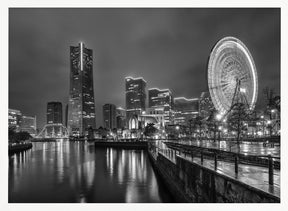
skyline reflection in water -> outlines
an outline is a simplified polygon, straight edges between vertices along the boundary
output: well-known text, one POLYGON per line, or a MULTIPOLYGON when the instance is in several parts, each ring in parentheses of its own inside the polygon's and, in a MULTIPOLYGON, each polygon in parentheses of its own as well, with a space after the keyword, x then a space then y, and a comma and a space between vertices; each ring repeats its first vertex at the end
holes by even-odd
POLYGON ((33 149, 9 156, 9 202, 20 202, 24 203, 43 202, 49 203, 66 202, 95 202, 112 203, 116 202, 120 203, 125 202, 174 202, 163 185, 158 179, 155 174, 148 158, 147 152, 143 150, 130 150, 107 148, 95 148, 93 143, 60 141, 58 142, 33 143, 33 149))

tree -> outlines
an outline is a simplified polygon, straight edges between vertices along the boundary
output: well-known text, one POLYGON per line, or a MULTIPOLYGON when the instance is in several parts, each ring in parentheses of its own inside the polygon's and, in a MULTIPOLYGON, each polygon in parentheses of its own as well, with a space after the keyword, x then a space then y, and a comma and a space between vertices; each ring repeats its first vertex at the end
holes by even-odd
POLYGON ((16 131, 15 127, 9 127, 8 130, 8 136, 9 142, 14 142, 16 137, 16 133, 15 129, 16 131))
POLYGON ((107 138, 108 132, 108 130, 107 129, 102 127, 101 125, 98 129, 98 132, 102 139, 103 138, 107 138))
POLYGON ((144 135, 147 136, 153 136, 158 130, 155 126, 155 124, 153 123, 148 123, 146 127, 144 129, 144 135))
MULTIPOLYGON (((280 96, 274 96, 274 90, 267 87, 265 87, 263 91, 264 97, 265 95, 267 106, 266 104, 265 114, 269 116, 270 122, 267 127, 271 136, 273 128, 275 126, 275 121, 273 125, 272 121, 272 113, 277 111, 278 112, 280 113, 280 96)), ((280 121, 276 122, 280 124, 280 121)), ((280 117, 280 114, 279 115, 280 117)))
POLYGON ((215 143, 216 141, 216 135, 218 131, 219 133, 218 126, 219 122, 218 121, 216 118, 217 111, 215 110, 217 109, 213 109, 209 111, 211 112, 210 113, 209 116, 207 120, 207 124, 209 131, 212 131, 213 133, 213 139, 215 143))
POLYGON ((241 137, 242 139, 243 130, 244 132, 247 128, 247 121, 249 121, 251 115, 251 111, 249 109, 245 104, 241 103, 237 103, 233 105, 230 113, 228 116, 228 125, 231 131, 235 131, 237 136, 236 137, 237 144, 239 147, 240 141, 241 137))
POLYGON ((202 128, 203 124, 203 118, 199 116, 197 116, 194 120, 194 130, 198 131, 197 132, 200 140, 201 140, 202 129, 203 127, 202 128), (199 131, 196 130, 198 130, 199 128, 199 131))
POLYGON ((16 142, 18 142, 28 140, 32 138, 32 137, 28 132, 24 131, 19 131, 21 132, 16 133, 16 142))

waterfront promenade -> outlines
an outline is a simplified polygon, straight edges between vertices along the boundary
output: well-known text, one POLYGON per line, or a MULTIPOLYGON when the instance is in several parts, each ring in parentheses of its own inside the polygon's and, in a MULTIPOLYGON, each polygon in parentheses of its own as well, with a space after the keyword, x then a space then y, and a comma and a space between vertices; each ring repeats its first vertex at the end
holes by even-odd
POLYGON ((239 149, 227 147, 228 143, 205 141, 179 141, 175 142, 167 141, 159 141, 155 150, 154 151, 154 158, 156 158, 158 153, 164 156, 172 162, 176 164, 176 157, 178 157, 221 174, 229 177, 244 184, 252 187, 276 197, 280 200, 280 158, 276 156, 281 154, 279 146, 272 148, 263 146, 263 144, 252 144, 244 143, 240 145, 240 154, 238 151, 239 149), (267 160, 269 153, 273 161, 272 164, 267 160), (249 157, 253 157, 253 162, 246 162, 249 157), (235 165, 235 155, 237 155, 237 162, 235 165))

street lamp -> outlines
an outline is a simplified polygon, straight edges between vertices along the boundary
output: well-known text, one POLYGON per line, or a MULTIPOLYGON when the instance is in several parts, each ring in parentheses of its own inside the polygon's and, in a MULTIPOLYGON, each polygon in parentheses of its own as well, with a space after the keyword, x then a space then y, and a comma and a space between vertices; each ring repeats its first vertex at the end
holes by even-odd
POLYGON ((240 92, 245 93, 246 93, 246 89, 244 88, 240 88, 240 92))
POLYGON ((222 117, 222 115, 221 114, 217 114, 216 117, 217 120, 220 121, 222 117))

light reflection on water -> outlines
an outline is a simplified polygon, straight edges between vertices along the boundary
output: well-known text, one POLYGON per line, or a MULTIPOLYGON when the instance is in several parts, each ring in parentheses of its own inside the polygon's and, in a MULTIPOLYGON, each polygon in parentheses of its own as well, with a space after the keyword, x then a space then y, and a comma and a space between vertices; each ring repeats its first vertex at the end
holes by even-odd
POLYGON ((59 142, 33 143, 33 149, 9 157, 9 202, 93 202, 163 202, 172 202, 172 197, 168 195, 167 191, 157 179, 149 161, 146 151, 142 150, 127 150, 107 148, 95 148, 93 143, 61 141, 59 142))

